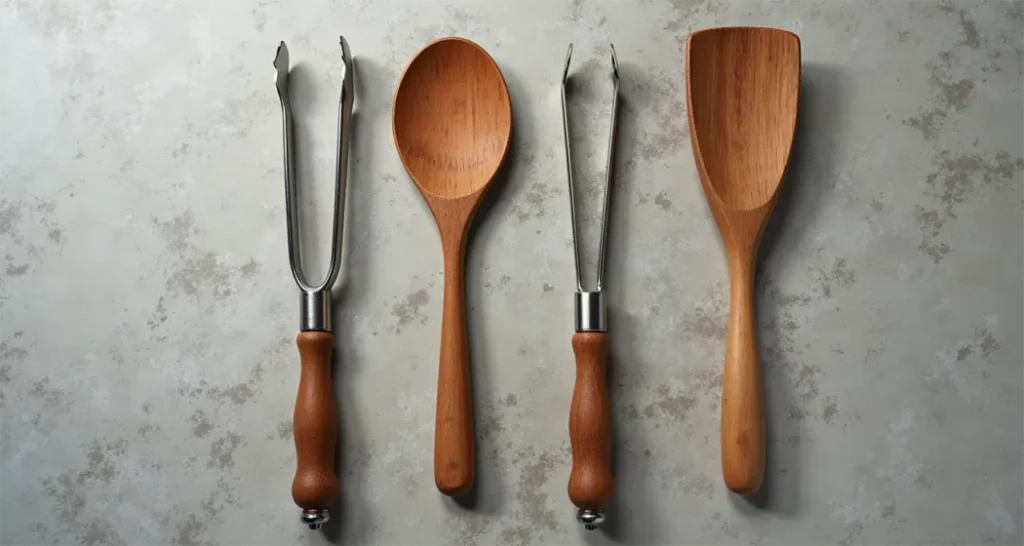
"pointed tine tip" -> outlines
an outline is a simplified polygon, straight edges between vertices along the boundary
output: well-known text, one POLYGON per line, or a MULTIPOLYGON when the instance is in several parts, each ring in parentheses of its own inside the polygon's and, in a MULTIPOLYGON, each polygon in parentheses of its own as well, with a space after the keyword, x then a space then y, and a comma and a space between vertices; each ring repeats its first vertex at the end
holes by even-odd
POLYGON ((276 70, 274 76, 274 82, 279 86, 279 93, 281 87, 284 86, 288 75, 289 67, 289 58, 287 44, 283 41, 281 41, 278 47, 273 63, 273 65, 276 70))
POLYGON ((348 42, 343 36, 339 36, 339 43, 342 55, 342 71, 343 85, 347 86, 350 85, 350 80, 352 76, 352 58, 348 42))
POLYGON ((568 71, 570 66, 571 58, 573 47, 572 43, 570 43, 567 50, 567 54, 564 67, 563 74, 563 86, 568 78, 568 71))
POLYGON ((619 79, 619 69, 616 52, 613 44, 610 44, 612 65, 613 69, 613 74, 615 79, 619 79))
POLYGON ((339 44, 342 50, 343 58, 347 60, 350 57, 349 46, 344 36, 339 36, 339 44))

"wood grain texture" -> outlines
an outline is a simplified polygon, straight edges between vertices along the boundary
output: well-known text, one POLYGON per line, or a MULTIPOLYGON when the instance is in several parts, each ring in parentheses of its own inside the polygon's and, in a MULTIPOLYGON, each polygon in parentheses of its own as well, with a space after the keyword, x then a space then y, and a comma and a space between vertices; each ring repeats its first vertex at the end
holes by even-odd
POLYGON ((294 415, 294 439, 297 451, 297 469, 292 486, 292 495, 296 504, 304 509, 328 509, 337 503, 339 496, 339 481, 335 471, 335 454, 338 438, 338 418, 331 375, 331 363, 333 348, 333 333, 320 331, 308 331, 298 334, 297 342, 301 363, 301 372, 294 415))
POLYGON ((800 81, 800 40, 795 34, 778 29, 743 27, 709 29, 693 33, 687 40, 687 95, 692 147, 704 192, 722 236, 729 265, 730 287, 730 308, 722 398, 722 461, 724 478, 728 487, 736 493, 753 493, 762 485, 765 463, 765 431, 762 384, 754 304, 754 275, 759 244, 787 167, 796 126, 800 81))
POLYGON ((446 38, 429 43, 418 53, 405 70, 395 95, 393 114, 393 131, 400 156, 408 172, 420 189, 447 201, 472 194, 488 184, 500 166, 510 143, 511 111, 507 87, 496 63, 480 46, 468 40, 457 38, 446 38))
POLYGON ((580 509, 601 510, 609 503, 614 494, 614 480, 611 470, 612 423, 611 407, 607 385, 607 359, 609 348, 609 335, 603 332, 578 332, 571 338, 576 361, 576 381, 570 409, 569 428, 572 457, 572 467, 568 485, 569 499, 580 509))
POLYGON ((393 110, 393 133, 401 160, 429 207, 437 225, 444 257, 445 279, 435 432, 434 474, 436 486, 443 494, 456 495, 466 493, 473 487, 475 463, 469 353, 464 295, 464 265, 469 227, 483 195, 507 155, 511 137, 511 108, 507 87, 498 67, 491 57, 477 44, 461 38, 446 38, 429 43, 413 59, 404 72, 395 95, 393 110))

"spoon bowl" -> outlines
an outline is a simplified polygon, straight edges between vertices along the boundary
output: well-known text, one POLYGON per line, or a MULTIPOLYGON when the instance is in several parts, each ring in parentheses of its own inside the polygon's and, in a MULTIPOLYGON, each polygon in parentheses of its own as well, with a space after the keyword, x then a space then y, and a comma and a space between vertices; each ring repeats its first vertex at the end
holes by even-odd
POLYGON ((468 40, 457 38, 446 38, 427 44, 411 62, 403 75, 394 99, 393 120, 394 135, 403 164, 420 190, 436 197, 448 199, 463 197, 480 190, 492 180, 506 155, 510 141, 511 117, 508 91, 498 66, 480 46, 468 40))
POLYGON ((723 475, 729 489, 744 494, 755 492, 762 485, 765 462, 765 433, 761 371, 759 362, 754 305, 754 275, 758 246, 787 167, 797 120, 801 59, 799 38, 794 33, 772 28, 736 27, 708 29, 694 33, 687 40, 687 95, 692 147, 704 192, 721 234, 729 265, 730 285, 730 312, 723 379, 721 439, 723 475))
POLYGON ((444 287, 434 448, 434 474, 436 487, 446 495, 461 495, 473 487, 475 470, 474 433, 467 328, 465 314, 464 266, 469 226, 484 194, 507 155, 511 136, 511 109, 507 86, 496 63, 479 45, 461 38, 444 38, 428 44, 413 59, 404 72, 395 95, 393 109, 393 131, 396 145, 403 164, 431 210, 438 228, 444 259, 444 287))

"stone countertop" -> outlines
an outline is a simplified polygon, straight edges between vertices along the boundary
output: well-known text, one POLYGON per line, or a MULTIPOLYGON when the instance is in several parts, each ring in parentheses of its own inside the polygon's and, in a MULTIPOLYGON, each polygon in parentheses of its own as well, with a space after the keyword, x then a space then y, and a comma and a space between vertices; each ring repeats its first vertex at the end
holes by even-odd
POLYGON ((4 1, 1 18, 0 241, 1 537, 3 544, 568 543, 1022 543, 1024 227, 1021 3, 875 2, 282 2, 4 1), (692 161, 685 109, 684 45, 690 30, 725 25, 776 26, 799 33, 803 47, 802 103, 790 177, 762 250, 758 304, 769 426, 767 485, 752 502, 729 495, 720 477, 718 419, 728 300, 725 261, 692 161), (391 96, 405 63, 430 39, 448 35, 468 36, 490 51, 508 80, 516 129, 508 170, 472 240, 466 274, 479 458, 476 496, 461 506, 438 494, 432 481, 432 443, 442 284, 440 248, 434 224, 396 154, 390 127, 391 96), (336 391, 340 401, 342 508, 337 524, 315 533, 302 527, 289 493, 295 458, 290 423, 297 381, 298 296, 286 263, 280 113, 271 64, 279 39, 288 41, 293 59, 300 182, 318 257, 327 243, 340 63, 337 36, 344 33, 356 58, 357 96, 343 277, 336 298, 336 391), (608 44, 614 42, 623 73, 607 291, 610 304, 617 496, 604 529, 585 534, 565 493, 569 467, 567 414, 575 370, 571 351, 573 268, 559 103, 562 64, 568 42, 575 42, 573 109, 587 261, 592 270, 610 100, 608 44))

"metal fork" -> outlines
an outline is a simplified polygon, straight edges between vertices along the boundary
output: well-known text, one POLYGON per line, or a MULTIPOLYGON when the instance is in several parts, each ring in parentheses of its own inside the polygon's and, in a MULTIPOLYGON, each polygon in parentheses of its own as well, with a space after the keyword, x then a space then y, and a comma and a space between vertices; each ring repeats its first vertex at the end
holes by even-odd
POLYGON ((292 487, 293 499, 302 510, 301 520, 312 529, 317 529, 330 518, 330 508, 336 505, 339 497, 339 482, 335 469, 335 453, 338 436, 338 418, 331 377, 331 361, 333 350, 333 328, 331 312, 331 290, 340 272, 351 119, 354 101, 352 60, 346 39, 339 37, 343 63, 338 125, 338 152, 336 158, 333 225, 329 269, 323 281, 316 285, 310 285, 302 268, 294 160, 293 124, 288 82, 289 70, 288 48, 283 40, 279 45, 273 64, 276 69, 275 82, 281 105, 283 123, 285 192, 288 250, 292 275, 301 292, 300 332, 296 338, 301 362, 301 371, 294 417, 294 436, 297 453, 297 470, 292 487))
POLYGON ((596 289, 592 291, 585 291, 582 283, 571 147, 571 141, 566 90, 572 51, 571 43, 567 52, 562 80, 561 97, 576 279, 575 310, 575 333, 572 340, 576 361, 576 379, 570 411, 569 428, 572 453, 572 467, 568 489, 570 499, 578 507, 577 520, 588 529, 593 529, 604 520, 604 508, 614 495, 614 479, 610 469, 611 446, 611 409, 608 395, 606 362, 609 348, 606 317, 606 306, 603 296, 609 209, 613 171, 619 88, 619 69, 614 47, 611 45, 611 61, 614 86, 607 158, 596 289))

